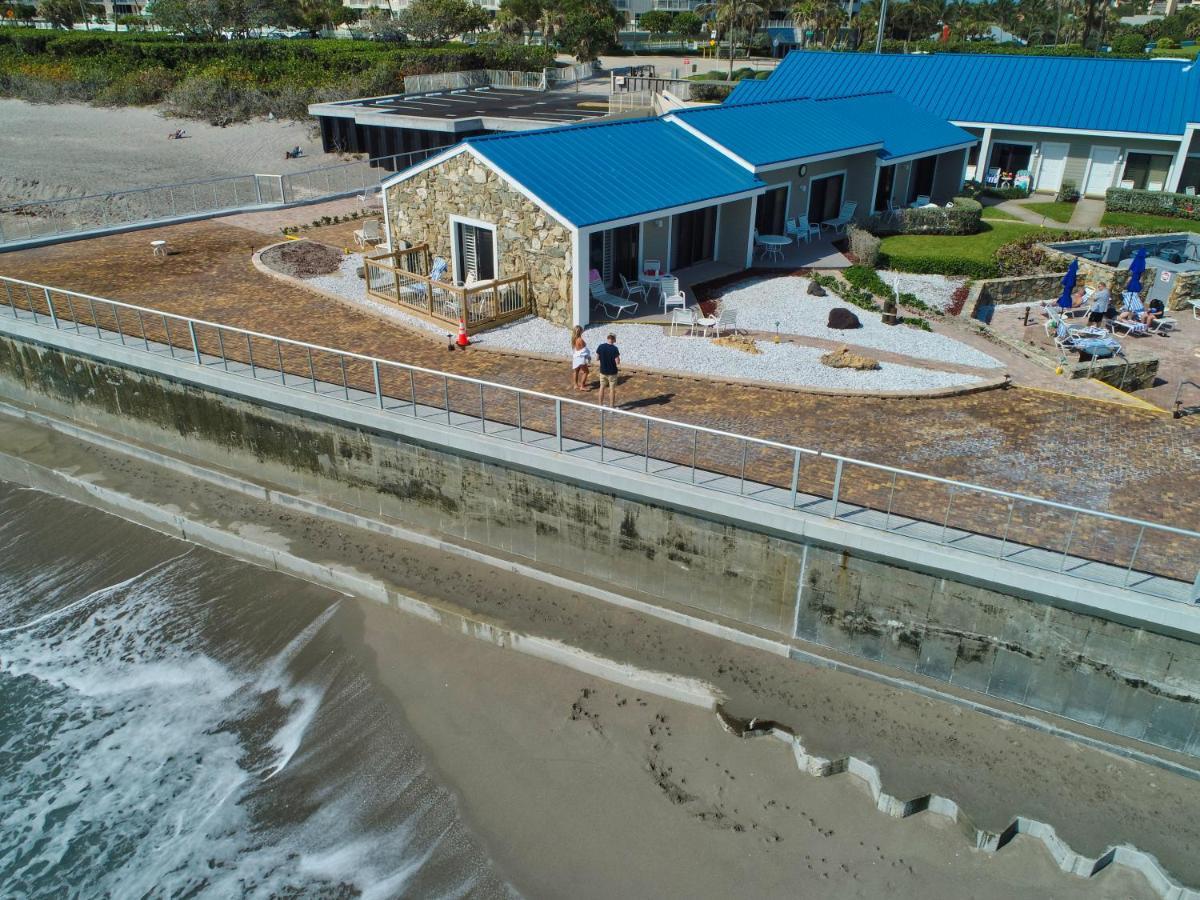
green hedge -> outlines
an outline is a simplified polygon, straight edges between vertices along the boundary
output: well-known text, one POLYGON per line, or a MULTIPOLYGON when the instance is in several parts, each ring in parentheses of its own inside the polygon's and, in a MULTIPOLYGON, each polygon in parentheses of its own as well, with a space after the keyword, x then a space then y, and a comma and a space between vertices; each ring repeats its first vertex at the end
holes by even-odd
POLYGON ((967 235, 979 233, 983 207, 978 201, 965 197, 954 197, 948 207, 938 207, 901 210, 898 215, 876 215, 869 221, 869 230, 878 235, 913 234, 967 235))
POLYGON ((890 268, 896 268, 902 271, 919 274, 940 274, 950 276, 962 276, 973 279, 984 279, 997 277, 999 272, 994 262, 984 262, 967 258, 951 257, 933 253, 927 255, 915 254, 905 254, 901 266, 885 252, 880 255, 880 265, 890 268))
POLYGON ((735 86, 728 84, 701 82, 693 82, 690 87, 690 99, 695 101, 710 102, 720 102, 725 100, 730 94, 735 86))
POLYGON ((1105 199, 1106 211, 1139 213, 1152 215, 1200 220, 1200 198, 1191 195, 1121 188, 1108 188, 1105 199))

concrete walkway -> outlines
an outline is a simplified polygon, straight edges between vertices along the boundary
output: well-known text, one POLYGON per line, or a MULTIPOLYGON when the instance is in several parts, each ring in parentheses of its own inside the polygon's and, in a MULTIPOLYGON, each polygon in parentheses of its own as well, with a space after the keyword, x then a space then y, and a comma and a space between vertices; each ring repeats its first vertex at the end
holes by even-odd
POLYGON ((1073 215, 1068 225, 1072 230, 1095 229, 1100 227, 1101 219, 1105 211, 1105 202, 1100 200, 1083 198, 1078 201, 1073 215))

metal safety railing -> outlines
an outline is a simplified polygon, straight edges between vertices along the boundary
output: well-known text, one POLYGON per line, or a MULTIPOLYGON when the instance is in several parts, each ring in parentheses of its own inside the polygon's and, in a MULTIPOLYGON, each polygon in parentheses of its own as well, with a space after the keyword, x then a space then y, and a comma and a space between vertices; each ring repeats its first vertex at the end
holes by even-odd
POLYGON ((50 200, 31 200, 0 206, 0 246, 96 230, 133 226, 147 222, 268 208, 298 202, 309 202, 357 191, 366 194, 378 189, 381 179, 423 160, 445 148, 439 147, 382 157, 339 163, 278 175, 263 174, 230 176, 50 200))
POLYGON ((303 393, 511 441, 552 454, 561 454, 723 494, 743 497, 795 515, 823 517, 1079 579, 1181 602, 1200 601, 1200 532, 972 484, 836 454, 619 409, 270 335, 12 278, 0 277, 0 323, 6 318, 172 359, 179 364, 251 378, 303 393))

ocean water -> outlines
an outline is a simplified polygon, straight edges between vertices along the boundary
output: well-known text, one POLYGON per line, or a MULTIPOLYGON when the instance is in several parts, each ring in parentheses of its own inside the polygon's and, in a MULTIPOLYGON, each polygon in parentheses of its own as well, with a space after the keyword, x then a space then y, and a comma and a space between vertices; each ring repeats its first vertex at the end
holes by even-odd
POLYGON ((513 897, 459 817, 453 795, 434 778, 399 711, 374 683, 339 626, 353 600, 232 560, 57 498, 0 483, 0 898, 513 897))

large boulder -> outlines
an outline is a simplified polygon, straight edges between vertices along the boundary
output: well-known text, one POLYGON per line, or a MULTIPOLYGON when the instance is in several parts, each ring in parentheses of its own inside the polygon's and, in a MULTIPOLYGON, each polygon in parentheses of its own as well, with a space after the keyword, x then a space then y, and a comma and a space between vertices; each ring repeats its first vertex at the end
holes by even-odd
POLYGON ((827 295, 827 291, 820 285, 814 281, 810 281, 806 291, 808 295, 822 297, 827 295))
POLYGON ((834 368, 849 368, 859 370, 880 370, 879 362, 873 358, 853 353, 845 345, 839 349, 822 355, 820 360, 824 365, 834 368))
POLYGON ((857 316, 849 309, 838 307, 830 310, 828 318, 827 327, 834 329, 839 329, 844 330, 861 328, 862 326, 857 316))

